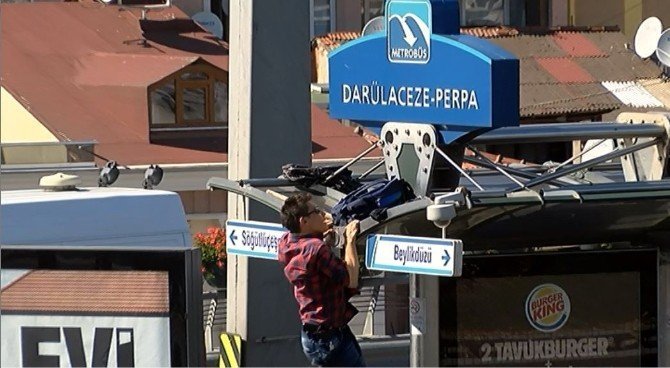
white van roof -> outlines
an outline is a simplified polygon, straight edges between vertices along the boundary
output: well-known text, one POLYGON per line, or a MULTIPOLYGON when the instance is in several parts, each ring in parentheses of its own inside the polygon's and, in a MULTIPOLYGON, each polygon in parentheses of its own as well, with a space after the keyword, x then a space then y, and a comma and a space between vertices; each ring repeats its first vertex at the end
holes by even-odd
POLYGON ((165 191, 107 187, 109 188, 81 188, 70 191, 21 190, 0 192, 0 246, 27 245, 61 245, 77 247, 100 246, 151 248, 161 247, 178 248, 190 248, 191 240, 186 218, 180 198, 176 193, 165 191))

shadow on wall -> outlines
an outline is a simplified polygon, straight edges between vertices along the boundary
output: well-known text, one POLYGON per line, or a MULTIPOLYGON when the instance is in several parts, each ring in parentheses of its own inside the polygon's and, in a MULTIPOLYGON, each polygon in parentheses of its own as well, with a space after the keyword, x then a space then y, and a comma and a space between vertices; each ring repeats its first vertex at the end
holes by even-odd
POLYGON ((148 40, 167 47, 196 54, 211 55, 228 55, 227 47, 225 43, 210 35, 205 37, 213 42, 208 42, 197 38, 189 37, 188 34, 196 32, 200 33, 204 31, 196 23, 189 19, 157 20, 146 20, 140 20, 140 26, 143 32, 143 36, 148 40))

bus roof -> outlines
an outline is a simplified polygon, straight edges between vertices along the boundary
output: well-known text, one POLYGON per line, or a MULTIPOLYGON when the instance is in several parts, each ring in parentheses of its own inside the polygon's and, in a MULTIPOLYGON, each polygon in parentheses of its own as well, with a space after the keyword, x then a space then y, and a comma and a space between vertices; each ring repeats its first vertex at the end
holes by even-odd
POLYGON ((189 248, 191 244, 187 220, 179 197, 176 193, 165 191, 122 188, 80 188, 69 191, 20 190, 0 192, 0 242, 3 246, 26 245, 59 245, 79 247, 93 246, 134 247, 176 247, 189 248))

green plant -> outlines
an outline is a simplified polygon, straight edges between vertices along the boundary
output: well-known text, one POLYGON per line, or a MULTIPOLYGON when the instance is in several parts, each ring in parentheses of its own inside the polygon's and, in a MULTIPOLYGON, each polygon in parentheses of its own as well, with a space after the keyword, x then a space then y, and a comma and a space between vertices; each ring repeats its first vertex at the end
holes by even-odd
POLYGON ((193 237, 195 246, 201 249, 201 270, 206 277, 208 273, 213 273, 213 268, 223 269, 224 267, 227 256, 226 251, 226 238, 224 229, 217 227, 211 227, 207 229, 206 233, 198 233, 193 237))

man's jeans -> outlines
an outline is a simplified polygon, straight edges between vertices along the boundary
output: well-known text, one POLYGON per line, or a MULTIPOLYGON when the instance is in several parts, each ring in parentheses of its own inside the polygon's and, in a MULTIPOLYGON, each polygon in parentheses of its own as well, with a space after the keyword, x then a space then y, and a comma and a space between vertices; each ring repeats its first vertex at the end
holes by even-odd
POLYGON ((301 338, 304 353, 314 366, 364 367, 366 365, 362 355, 361 349, 355 337, 347 325, 339 330, 323 335, 302 331, 301 338))

